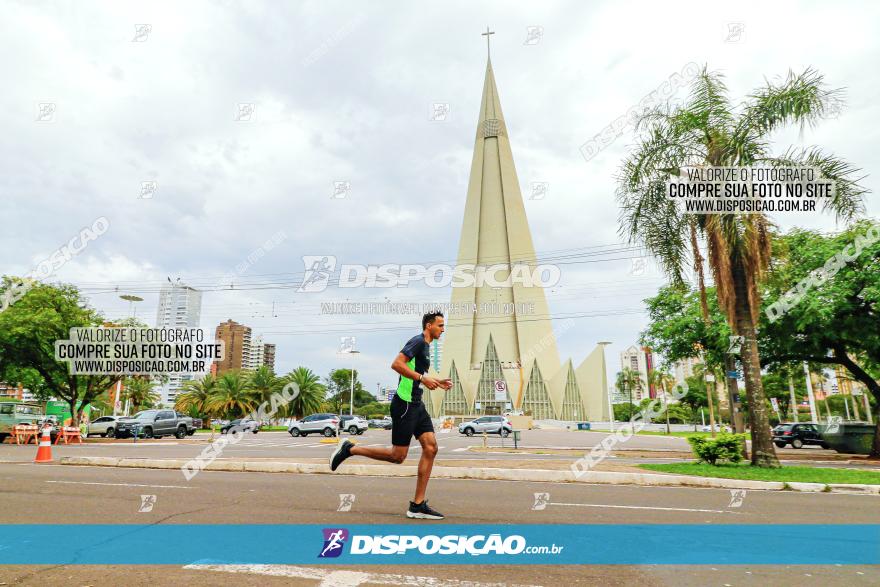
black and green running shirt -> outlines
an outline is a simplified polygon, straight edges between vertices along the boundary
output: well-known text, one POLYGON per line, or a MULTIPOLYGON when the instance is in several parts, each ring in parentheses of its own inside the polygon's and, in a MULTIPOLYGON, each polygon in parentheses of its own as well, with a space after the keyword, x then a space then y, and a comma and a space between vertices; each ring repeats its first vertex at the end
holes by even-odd
MULTIPOLYGON (((407 366, 418 373, 423 375, 427 372, 430 365, 429 344, 425 341, 423 332, 413 337, 403 347, 400 352, 404 354, 408 359, 407 366)), ((402 400, 409 402, 417 403, 421 402, 422 394, 422 390, 420 382, 401 375, 399 379, 397 394, 402 400)))

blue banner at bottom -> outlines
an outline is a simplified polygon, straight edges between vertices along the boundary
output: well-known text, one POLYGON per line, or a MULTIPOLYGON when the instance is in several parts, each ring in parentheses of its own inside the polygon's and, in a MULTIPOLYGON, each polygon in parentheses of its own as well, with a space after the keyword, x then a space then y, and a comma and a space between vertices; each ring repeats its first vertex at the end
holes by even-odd
POLYGON ((880 525, 651 525, 458 525, 454 524, 416 525, 199 525, 107 525, 5 525, 0 536, 0 564, 176 564, 323 564, 346 565, 394 564, 556 564, 699 565, 766 564, 771 565, 880 564, 880 525))

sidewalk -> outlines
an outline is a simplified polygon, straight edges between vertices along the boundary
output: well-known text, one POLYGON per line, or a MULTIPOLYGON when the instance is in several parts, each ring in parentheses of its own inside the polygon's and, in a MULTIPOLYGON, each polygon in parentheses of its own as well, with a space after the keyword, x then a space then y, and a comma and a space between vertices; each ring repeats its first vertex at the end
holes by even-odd
MULTIPOLYGON (((472 460, 438 460, 432 472, 432 478, 451 479, 472 479, 537 482, 690 487, 757 490, 871 494, 880 495, 880 485, 860 485, 751 481, 644 472, 640 469, 623 465, 601 465, 594 470, 578 474, 571 470, 571 461, 500 461, 472 460)), ((325 459, 217 459, 204 465, 203 470, 212 471, 310 474, 334 474, 389 477, 408 477, 416 475, 417 467, 412 465, 373 465, 347 462, 335 473, 331 473, 325 459)), ((118 458, 114 457, 62 457, 61 465, 98 466, 157 469, 179 469, 193 462, 182 459, 118 458)))

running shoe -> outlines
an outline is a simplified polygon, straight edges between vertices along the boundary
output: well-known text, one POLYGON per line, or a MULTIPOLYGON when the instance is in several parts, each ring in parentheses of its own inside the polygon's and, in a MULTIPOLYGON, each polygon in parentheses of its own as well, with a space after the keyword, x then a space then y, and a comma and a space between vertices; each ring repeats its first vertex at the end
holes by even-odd
POLYGON ((331 471, 335 471, 343 461, 352 456, 350 451, 354 445, 349 440, 345 440, 339 444, 330 457, 330 465, 331 471))
POLYGON ((443 514, 429 507, 427 500, 426 500, 419 504, 412 502, 409 503, 409 508, 407 512, 407 518, 428 519, 439 520, 445 517, 443 514))

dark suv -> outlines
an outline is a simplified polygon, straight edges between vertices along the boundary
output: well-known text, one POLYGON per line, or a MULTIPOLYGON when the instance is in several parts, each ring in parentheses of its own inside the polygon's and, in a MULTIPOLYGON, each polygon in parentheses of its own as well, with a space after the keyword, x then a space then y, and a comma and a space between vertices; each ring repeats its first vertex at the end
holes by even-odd
POLYGON ((828 448, 827 444, 824 440, 816 424, 810 423, 798 423, 796 424, 782 424, 773 429, 773 440, 777 447, 781 448, 789 444, 795 449, 799 449, 808 444, 818 445, 824 448, 828 448))
POLYGON ((132 418, 121 419, 117 422, 115 434, 119 438, 125 438, 136 434, 140 437, 147 438, 161 438, 166 435, 173 435, 180 440, 196 429, 193 425, 192 418, 179 414, 172 410, 149 409, 139 412, 132 418))

